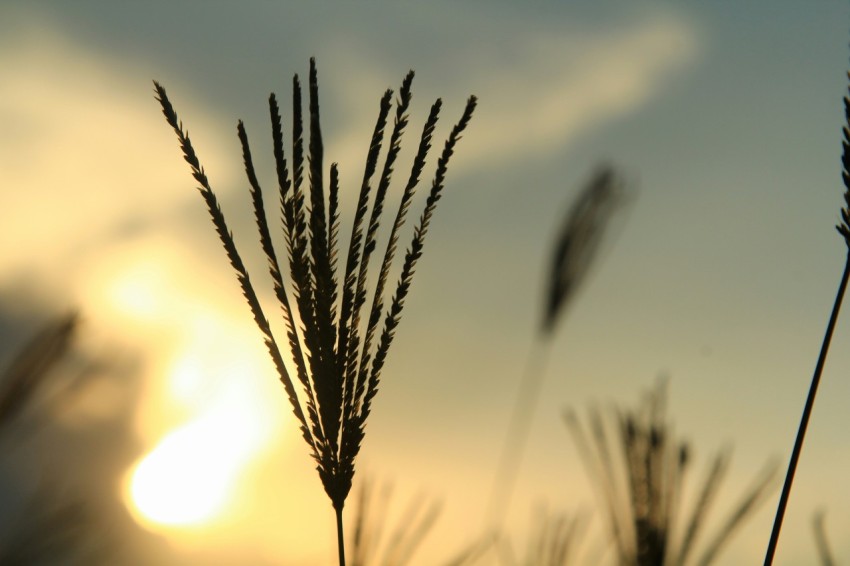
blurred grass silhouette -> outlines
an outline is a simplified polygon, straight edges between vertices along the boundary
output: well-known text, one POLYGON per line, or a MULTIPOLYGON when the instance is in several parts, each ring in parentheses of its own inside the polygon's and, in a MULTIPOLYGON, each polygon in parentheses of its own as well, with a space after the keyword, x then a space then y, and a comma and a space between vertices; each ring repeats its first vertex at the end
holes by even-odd
POLYGON ((637 409, 618 409, 613 412, 613 427, 616 431, 613 438, 599 410, 590 409, 587 425, 582 425, 574 410, 566 410, 564 418, 578 448, 588 476, 596 488, 620 566, 681 565, 691 564, 706 565, 713 563, 736 530, 766 499, 774 488, 778 467, 771 462, 760 473, 711 536, 704 535, 705 525, 730 462, 730 451, 721 451, 712 460, 693 507, 688 515, 683 508, 683 493, 694 450, 687 442, 677 438, 671 421, 666 418, 666 384, 660 383, 637 409), (696 542, 707 537, 701 553, 696 554, 696 542))
MULTIPOLYGON (((7 465, 14 458, 16 448, 29 442, 52 418, 53 411, 69 401, 72 391, 87 378, 86 368, 75 371, 57 367, 69 356, 79 326, 79 317, 74 311, 51 319, 23 346, 0 376, 0 440, 7 465)), ((35 492, 16 515, 12 526, 0 535, 0 565, 79 563, 106 560, 109 548, 97 534, 100 527, 85 498, 78 495, 69 496, 55 480, 45 478, 37 484, 35 492)))
POLYGON ((532 518, 523 554, 517 557, 507 537, 499 538, 499 555, 501 562, 507 566, 568 566, 581 563, 580 559, 587 556, 580 551, 588 524, 587 517, 579 514, 562 512, 552 512, 544 507, 538 507, 532 518))
POLYGON ((591 270, 615 212, 622 205, 624 197, 624 183, 619 172, 609 165, 603 165, 598 167, 569 207, 557 231, 548 269, 543 312, 527 366, 521 377, 495 473, 489 504, 488 516, 493 531, 498 534, 508 512, 524 456, 533 418, 536 411, 545 374, 547 361, 557 323, 564 314, 591 270))
POLYGON ((818 511, 813 518, 812 526, 818 555, 822 566, 835 566, 836 563, 831 550, 826 533, 825 522, 825 511, 818 511))
POLYGON ((376 490, 372 481, 366 479, 361 482, 357 499, 357 507, 351 540, 349 546, 352 550, 349 566, 405 566, 431 530, 440 513, 440 504, 435 501, 428 501, 422 496, 415 497, 408 504, 403 515, 395 523, 392 531, 388 532, 388 514, 393 487, 387 483, 376 490))

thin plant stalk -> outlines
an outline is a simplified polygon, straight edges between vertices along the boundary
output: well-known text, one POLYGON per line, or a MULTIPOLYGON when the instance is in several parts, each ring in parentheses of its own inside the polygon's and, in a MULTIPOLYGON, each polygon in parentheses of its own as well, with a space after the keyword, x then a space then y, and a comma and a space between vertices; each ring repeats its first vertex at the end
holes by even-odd
POLYGON ((488 516, 493 533, 498 534, 509 509, 543 384, 547 362, 557 322, 585 278, 595 258, 612 216, 623 196, 621 180, 615 170, 609 165, 599 167, 571 205, 561 224, 556 238, 549 272, 543 313, 518 390, 497 469, 489 502, 488 516))
POLYGON ((337 536, 338 550, 339 564, 342 566, 346 565, 345 555, 343 521, 342 515, 343 509, 342 507, 336 507, 335 510, 336 518, 337 536))
POLYGON ((848 252, 843 273, 819 355, 793 448, 775 517, 765 559, 765 566, 772 565, 780 532, 802 448, 803 443, 810 418, 825 362, 847 285, 850 274, 850 252, 848 252))
MULTIPOLYGON (((848 250, 843 274, 839 286, 810 387, 795 441, 772 529, 764 564, 768 566, 772 564, 793 481, 821 376, 850 274, 850 98, 844 96, 845 122, 843 129, 842 178, 845 189, 844 195, 845 205, 841 210, 841 222, 835 227, 844 239, 848 250)), ((846 75, 850 83, 850 71, 846 75)))
POLYGON ((508 426, 508 431, 502 449, 497 469, 497 474, 490 499, 488 515, 492 521, 491 527, 495 533, 501 529, 512 500, 514 490, 526 449, 532 421, 538 405, 547 363, 551 347, 550 335, 541 333, 540 338, 535 340, 523 373, 508 426))

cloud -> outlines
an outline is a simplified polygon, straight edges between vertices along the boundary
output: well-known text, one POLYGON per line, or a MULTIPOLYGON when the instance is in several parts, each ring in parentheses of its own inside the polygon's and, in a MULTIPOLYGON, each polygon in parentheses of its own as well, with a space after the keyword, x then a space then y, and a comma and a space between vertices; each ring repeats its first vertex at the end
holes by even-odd
MULTIPOLYGON (((160 117, 146 73, 135 73, 132 61, 115 62, 82 49, 42 27, 34 26, 20 31, 13 39, 6 38, 0 53, 0 68, 4 69, 0 89, 0 189, 4 195, 0 218, 4 234, 0 250, 0 267, 8 278, 25 273, 30 280, 53 281, 84 257, 98 252, 101 244, 129 230, 164 217, 194 197, 185 164, 180 160, 174 137, 160 117)), ((192 111, 193 132, 209 128, 217 122, 197 104, 192 111)), ((202 136, 202 154, 216 163, 227 163, 222 149, 209 143, 215 137, 202 136)), ((56 291, 67 292, 72 283, 65 277, 56 291)), ((231 171, 215 169, 216 178, 227 180, 231 171)))
MULTIPOLYGON (((445 128, 459 116, 465 98, 473 93, 479 96, 480 104, 463 144, 463 155, 456 166, 468 167, 494 163, 506 163, 564 148, 585 134, 639 108, 661 92, 675 74, 695 62, 700 50, 696 32, 686 21, 671 14, 655 14, 625 25, 600 29, 574 27, 557 31, 549 27, 542 31, 528 21, 518 23, 508 40, 498 48, 465 53, 460 48, 458 58, 439 61, 446 68, 436 81, 421 79, 419 97, 442 96, 447 104, 444 113, 445 128)), ((395 85, 401 79, 369 64, 368 47, 341 49, 339 57, 350 59, 336 64, 331 73, 345 85, 346 97, 358 98, 361 109, 375 107, 379 92, 374 85, 395 85), (371 106, 366 92, 376 101, 371 106)), ((373 117, 368 113, 343 131, 331 155, 341 155, 343 161, 358 162, 373 117)))
POLYGON ((691 61, 697 52, 695 38, 682 22, 666 18, 642 23, 618 34, 587 35, 576 37, 537 36, 528 38, 515 60, 483 80, 479 90, 493 99, 489 102, 483 96, 481 118, 476 131, 470 134, 469 160, 503 160, 548 151, 568 145, 581 135, 641 106, 658 93, 672 73, 691 61))

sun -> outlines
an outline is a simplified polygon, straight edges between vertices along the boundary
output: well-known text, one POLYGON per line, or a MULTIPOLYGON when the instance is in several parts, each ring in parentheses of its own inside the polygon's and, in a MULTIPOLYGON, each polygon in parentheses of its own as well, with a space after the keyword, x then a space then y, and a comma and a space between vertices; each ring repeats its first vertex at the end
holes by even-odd
POLYGON ((201 419, 170 433, 149 453, 138 462, 131 474, 130 493, 133 504, 141 515, 149 522, 170 526, 187 526, 209 521, 221 512, 227 501, 229 492, 237 471, 236 461, 223 454, 215 439, 215 431, 223 427, 214 420, 201 419))
POLYGON ((203 349, 191 348, 173 364, 169 379, 169 393, 174 400, 188 406, 191 416, 186 423, 170 430, 131 468, 127 489, 129 502, 138 520, 148 526, 188 527, 213 522, 225 512, 245 468, 269 442, 273 426, 268 420, 264 389, 255 386, 258 377, 266 378, 254 356, 239 358, 239 349, 209 348, 208 340, 201 335, 203 349))
POLYGON ((135 521, 146 529, 180 542, 192 539, 192 534, 220 532, 243 508, 251 487, 244 483, 264 457, 289 439, 289 417, 273 365, 240 296, 234 297, 229 288, 197 283, 215 280, 215 274, 189 250, 169 237, 152 236, 115 244, 115 248, 87 264, 84 304, 110 334, 120 334, 128 343, 145 345, 145 373, 133 425, 143 452, 125 472, 120 485, 120 498, 135 521))
POLYGON ((137 245, 93 270, 95 297, 121 328, 149 346, 151 354, 145 388, 139 400, 135 426, 145 451, 125 473, 121 497, 135 520, 150 531, 176 535, 227 521, 227 514, 239 496, 240 484, 252 465, 281 438, 288 425, 286 414, 279 411, 277 378, 249 317, 245 316, 244 305, 221 299, 214 285, 198 290, 197 281, 209 278, 203 268, 179 252, 179 246, 165 246, 160 242, 137 245))

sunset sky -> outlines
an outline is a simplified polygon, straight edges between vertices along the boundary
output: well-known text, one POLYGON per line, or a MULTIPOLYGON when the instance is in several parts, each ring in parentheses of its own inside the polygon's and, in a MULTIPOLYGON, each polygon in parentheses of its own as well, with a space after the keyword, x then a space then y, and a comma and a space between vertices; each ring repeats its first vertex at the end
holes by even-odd
MULTIPOLYGON (((65 445, 55 451, 61 469, 84 475, 93 499, 113 499, 142 530, 123 549, 150 564, 332 564, 336 553, 331 509, 244 301, 171 131, 153 98, 152 79, 162 83, 191 136, 270 314, 277 311, 256 237, 235 125, 244 119, 261 179, 270 191, 274 180, 267 97, 276 91, 289 125, 292 74, 306 78, 310 56, 317 57, 326 163, 339 162, 342 184, 342 233, 348 232, 380 96, 414 68, 412 116, 395 183, 407 172, 418 132, 435 97, 445 102, 434 145, 439 149, 471 93, 480 105, 457 149, 368 424, 355 481, 392 482, 398 512, 418 493, 442 502, 442 515, 415 564, 439 564, 479 534, 514 395, 534 343, 552 238, 565 209, 600 162, 613 163, 628 181, 629 197, 588 280, 555 330, 545 381, 508 526, 518 549, 536 504, 572 512, 595 509, 594 494, 561 416, 565 407, 631 405, 662 376, 669 376, 669 413, 697 453, 691 489, 716 450, 734 445, 734 459, 713 517, 718 521, 770 458, 787 461, 847 249, 834 228, 843 202, 840 160, 848 49, 848 5, 836 0, 710 2, 483 2, 382 3, 6 1, 0 11, 0 364, 45 317, 76 306, 85 320, 79 347, 89 355, 124 359, 113 383, 98 383, 42 442, 48 451, 71 431, 92 440, 79 455, 65 445)), ((837 559, 850 561, 850 321, 839 320, 777 553, 778 566, 813 564, 816 557, 811 518, 822 509, 837 559)), ((779 492, 737 534, 719 563, 761 563, 779 492)), ((598 511, 584 542, 591 551, 605 539, 598 511)))

